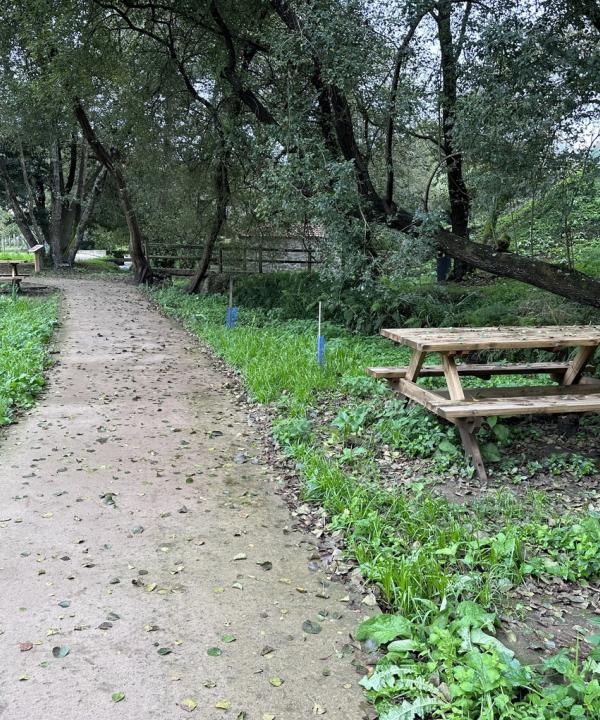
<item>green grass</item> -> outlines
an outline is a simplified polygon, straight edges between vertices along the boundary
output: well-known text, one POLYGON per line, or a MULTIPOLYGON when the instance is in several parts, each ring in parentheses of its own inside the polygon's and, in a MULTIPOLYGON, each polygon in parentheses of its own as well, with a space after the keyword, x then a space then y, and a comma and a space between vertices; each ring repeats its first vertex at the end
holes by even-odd
POLYGON ((44 370, 48 363, 47 346, 56 323, 57 313, 57 302, 56 298, 46 299, 36 299, 21 297, 1 296, 0 301, 0 424, 11 423, 16 409, 27 408, 31 406, 44 385, 44 370))
POLYGON ((33 255, 27 252, 15 251, 0 251, 0 262, 12 261, 27 262, 33 263, 33 255))
MULTIPOLYGON (((407 486, 387 490, 380 481, 377 459, 382 444, 407 456, 430 457, 437 471, 467 472, 453 431, 422 410, 405 409, 382 384, 364 376, 366 365, 406 364, 407 352, 378 337, 354 336, 336 325, 326 324, 327 362, 323 369, 315 363, 315 322, 278 319, 277 309, 241 308, 237 328, 230 330, 225 327, 226 300, 221 297, 192 297, 172 288, 151 293, 167 313, 181 320, 242 375, 254 400, 276 405, 279 416, 272 428, 285 453, 294 459, 303 482, 303 497, 326 511, 331 529, 343 531, 347 553, 358 561, 362 575, 379 587, 383 603, 421 630, 414 632, 420 651, 388 651, 376 671, 389 679, 366 684, 370 697, 386 720, 420 717, 417 705, 425 698, 435 698, 435 717, 456 720, 499 719, 556 720, 571 717, 600 718, 590 710, 600 694, 579 697, 579 666, 564 671, 568 697, 546 699, 543 676, 519 665, 492 635, 496 605, 526 573, 560 575, 573 581, 595 577, 600 566, 599 521, 594 513, 564 516, 549 529, 542 500, 536 496, 531 514, 505 497, 477 508, 454 504, 427 492, 422 476, 407 486), (486 614, 490 619, 477 628, 477 652, 468 649, 460 617, 465 602, 472 603, 478 617, 486 614), (435 670, 453 692, 453 702, 441 702, 438 691, 427 680, 435 670), (313 424, 314 409, 333 408, 333 421, 328 429, 313 424), (400 662, 412 680, 402 671, 388 673, 390 662, 400 662), (535 690, 526 696, 523 683, 535 690), (412 716, 400 702, 410 703, 412 716), (491 640, 482 640, 483 626, 491 640)), ((491 422, 485 427, 486 443, 498 447, 507 442, 507 433, 491 422)), ((593 677, 595 665, 584 672, 593 677)))
POLYGON ((117 264, 103 258, 91 258, 85 260, 79 261, 75 264, 76 269, 82 269, 97 272, 102 272, 114 274, 124 273, 117 264))
POLYGON ((201 300, 183 293, 175 288, 157 291, 153 296, 167 313, 182 320, 186 327, 204 339, 231 365, 240 371, 253 397, 260 402, 283 401, 300 413, 314 398, 316 393, 336 388, 342 376, 364 375, 364 368, 370 365, 402 364, 407 362, 408 352, 402 348, 395 348, 382 337, 360 338, 330 324, 323 326, 327 336, 327 363, 323 369, 315 363, 317 322, 305 321, 280 321, 271 319, 268 313, 259 309, 245 309, 236 328, 229 330, 225 327, 226 299, 219 296, 209 296, 201 300))

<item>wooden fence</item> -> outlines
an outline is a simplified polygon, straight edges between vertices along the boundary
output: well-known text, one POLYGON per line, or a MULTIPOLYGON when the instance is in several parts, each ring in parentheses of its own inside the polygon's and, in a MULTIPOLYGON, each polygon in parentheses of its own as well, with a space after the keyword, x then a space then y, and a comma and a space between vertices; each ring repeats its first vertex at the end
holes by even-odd
MULTIPOLYGON (((307 246, 299 247, 295 238, 296 246, 283 244, 278 247, 274 246, 276 240, 288 240, 288 238, 266 238, 266 244, 240 244, 220 243, 214 248, 209 269, 212 273, 227 274, 258 274, 287 270, 304 270, 311 272, 321 261, 314 248, 307 246)), ((158 245, 146 243, 146 254, 152 265, 156 270, 172 275, 192 275, 200 259, 203 245, 189 245, 178 243, 162 243, 158 245)))

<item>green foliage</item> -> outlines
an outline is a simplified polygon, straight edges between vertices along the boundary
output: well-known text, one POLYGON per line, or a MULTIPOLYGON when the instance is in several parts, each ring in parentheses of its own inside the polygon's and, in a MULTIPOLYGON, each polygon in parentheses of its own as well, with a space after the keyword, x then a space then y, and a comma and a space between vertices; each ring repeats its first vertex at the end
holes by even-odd
MULTIPOLYGON (((321 299, 325 318, 362 334, 377 333, 382 327, 459 326, 476 326, 566 324, 584 324, 590 322, 600 322, 600 314, 596 310, 576 304, 520 282, 501 279, 475 284, 455 283, 435 284, 426 276, 411 280, 384 275, 376 280, 364 279, 360 287, 344 286, 321 279, 314 273, 272 273, 272 274, 241 277, 235 283, 235 302, 250 308, 269 310, 273 318, 286 319, 312 319, 316 317, 316 305, 321 299)), ((588 243, 585 256, 589 271, 596 262, 600 268, 600 244, 588 243)))
POLYGON ((453 607, 443 608, 424 623, 411 621, 405 617, 389 615, 376 616, 363 622, 357 632, 357 638, 387 645, 387 652, 375 668, 361 683, 383 719, 436 717, 457 720, 560 720, 579 717, 595 720, 600 717, 600 663, 593 655, 582 664, 562 653, 546 661, 542 670, 562 676, 563 682, 550 681, 519 662, 511 651, 494 636, 495 614, 471 602, 462 602, 453 607))
POLYGON ((272 431, 274 436, 282 446, 288 446, 307 441, 310 437, 312 429, 310 422, 302 417, 284 417, 274 421, 272 425, 272 431))
POLYGON ((593 460, 576 453, 555 453, 546 458, 542 465, 554 476, 561 476, 565 474, 569 474, 579 479, 586 477, 593 474, 599 470, 593 460))
POLYGON ((567 580, 589 579, 600 575, 600 514, 591 510, 587 515, 582 516, 572 515, 561 517, 557 525, 552 527, 544 523, 534 524, 525 528, 529 542, 543 552, 544 556, 531 558, 524 569, 534 574, 547 573, 559 576, 567 580))
POLYGON ((11 261, 17 261, 25 263, 33 263, 33 255, 27 252, 17 251, 0 251, 0 262, 11 261))
POLYGON ((0 425, 11 422, 14 409, 30 407, 44 385, 44 369, 48 361, 46 347, 56 323, 57 303, 56 299, 44 300, 37 300, 21 297, 14 299, 5 296, 0 298, 0 425))

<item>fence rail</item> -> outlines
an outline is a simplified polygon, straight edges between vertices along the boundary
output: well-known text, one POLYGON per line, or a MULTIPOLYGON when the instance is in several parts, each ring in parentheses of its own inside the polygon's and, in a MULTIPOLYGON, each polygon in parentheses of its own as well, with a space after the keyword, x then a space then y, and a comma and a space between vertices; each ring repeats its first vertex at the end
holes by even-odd
MULTIPOLYGON (((262 274, 284 269, 294 269, 312 271, 313 267, 322 262, 314 249, 309 247, 276 247, 261 245, 228 245, 215 246, 209 268, 211 272, 244 274, 257 273, 262 274)), ((155 246, 147 244, 145 253, 155 269, 171 275, 191 275, 200 259, 202 250, 203 245, 187 245, 179 243, 166 243, 155 246), (187 250, 185 255, 170 250, 187 250)))

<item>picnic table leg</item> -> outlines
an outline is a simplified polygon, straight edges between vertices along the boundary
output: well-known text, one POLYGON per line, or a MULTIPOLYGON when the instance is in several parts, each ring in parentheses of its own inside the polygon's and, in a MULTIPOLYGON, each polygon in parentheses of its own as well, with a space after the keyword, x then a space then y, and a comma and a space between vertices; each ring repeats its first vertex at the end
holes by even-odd
MULTIPOLYGON (((466 419, 458 419, 455 421, 459 431, 465 453, 472 463, 476 471, 479 480, 483 482, 487 482, 487 475, 476 436, 476 433, 480 426, 482 420, 466 419)), ((449 353, 442 353, 442 361, 444 372, 446 378, 450 399, 460 401, 465 399, 464 392, 460 378, 453 355, 449 353)))
POLYGON ((569 366, 562 380, 562 385, 571 385, 578 382, 583 371, 588 362, 593 356, 598 346, 583 346, 578 348, 578 349, 572 360, 570 361, 569 366))
POLYGON ((414 350, 404 379, 414 383, 419 374, 425 358, 425 353, 418 350, 414 350))
POLYGON ((475 435, 480 425, 472 420, 457 419, 456 424, 458 428, 466 455, 469 457, 476 471, 478 478, 481 482, 487 482, 487 475, 481 454, 478 441, 475 435))

